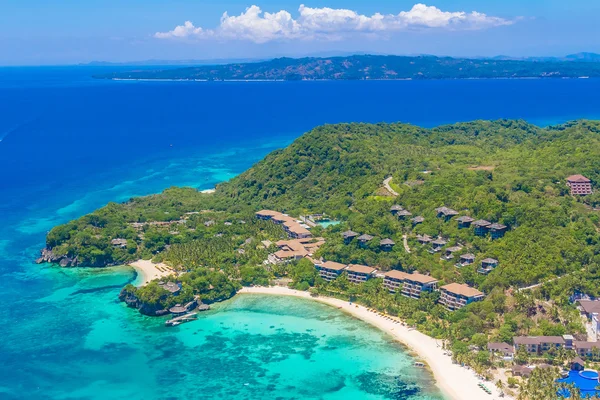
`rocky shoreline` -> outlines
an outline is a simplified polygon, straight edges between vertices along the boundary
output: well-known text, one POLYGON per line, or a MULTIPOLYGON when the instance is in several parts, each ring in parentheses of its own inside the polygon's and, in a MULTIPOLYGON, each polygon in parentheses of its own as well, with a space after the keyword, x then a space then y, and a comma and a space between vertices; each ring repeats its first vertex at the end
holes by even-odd
POLYGON ((66 255, 58 255, 54 254, 53 250, 49 248, 45 248, 41 250, 40 257, 35 260, 36 264, 49 263, 57 264, 63 268, 74 267, 89 267, 98 268, 114 266, 119 264, 112 264, 97 262, 99 263, 87 263, 84 265, 80 261, 77 256, 73 257, 66 255))

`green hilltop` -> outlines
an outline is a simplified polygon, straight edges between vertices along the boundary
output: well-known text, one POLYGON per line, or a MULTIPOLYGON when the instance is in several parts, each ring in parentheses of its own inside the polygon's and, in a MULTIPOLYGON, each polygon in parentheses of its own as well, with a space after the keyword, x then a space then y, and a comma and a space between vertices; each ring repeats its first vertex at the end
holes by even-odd
POLYGON ((405 124, 343 124, 320 126, 302 136, 285 149, 275 151, 241 175, 217 186, 214 194, 204 194, 190 188, 170 188, 159 194, 133 199, 123 204, 113 203, 67 224, 55 227, 47 236, 47 250, 52 252, 51 260, 70 266, 105 266, 151 257, 185 273, 179 279, 184 288, 179 296, 170 298, 155 284, 139 290, 128 286, 127 291, 162 306, 183 303, 198 294, 207 303, 232 296, 241 285, 266 284, 275 277, 290 277, 293 287, 345 298, 353 298, 367 305, 398 315, 434 337, 444 337, 448 331, 459 344, 470 343, 473 337, 509 341, 517 334, 558 334, 583 332, 580 318, 568 299, 576 290, 595 296, 600 295, 600 194, 571 197, 565 178, 578 173, 600 183, 600 121, 580 121, 543 129, 522 121, 503 120, 463 123, 427 129, 405 124), (416 301, 387 293, 377 278, 360 285, 350 285, 344 280, 324 283, 308 260, 266 267, 262 262, 277 249, 260 244, 266 240, 273 242, 287 237, 280 226, 254 218, 255 211, 268 208, 296 216, 322 213, 342 223, 325 229, 318 226, 311 231, 327 241, 314 256, 333 261, 377 266, 380 271, 395 269, 429 274, 445 283, 466 283, 486 293, 486 299, 451 314, 435 303, 435 293, 416 301), (458 211, 459 215, 496 222, 508 226, 505 236, 497 240, 476 236, 473 229, 459 229, 455 218, 449 221, 436 217, 436 208, 444 206, 458 211), (440 254, 431 254, 415 239, 421 234, 445 238, 450 246, 461 245, 461 253, 474 253, 476 263, 458 268, 455 260, 440 260, 440 254), (367 247, 344 243, 341 233, 349 229, 375 237, 367 247), (397 203, 415 216, 424 216, 424 223, 413 226, 409 218, 402 220, 392 215, 390 207, 397 203), (484 258, 496 258, 500 265, 486 276, 476 271, 484 258), (390 251, 381 251, 379 242, 390 237, 397 245, 390 251), (515 289, 547 281, 541 288, 520 293, 515 289), (394 196, 381 184, 389 175, 394 196), (406 234, 411 253, 406 252, 402 241, 406 234))

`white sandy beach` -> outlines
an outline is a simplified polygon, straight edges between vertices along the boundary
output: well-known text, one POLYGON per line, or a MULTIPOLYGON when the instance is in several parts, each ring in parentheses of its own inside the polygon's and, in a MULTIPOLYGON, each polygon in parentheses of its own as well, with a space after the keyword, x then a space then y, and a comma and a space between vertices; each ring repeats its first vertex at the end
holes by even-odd
POLYGON ((208 189, 200 191, 200 193, 207 194, 211 194, 216 192, 216 188, 212 188, 214 189, 208 189))
MULTIPOLYGON (((441 342, 417 331, 409 328, 369 310, 365 307, 337 299, 325 297, 312 297, 308 292, 298 291, 283 287, 253 287, 241 289, 238 293, 249 293, 292 296, 315 300, 332 306, 344 311, 372 325, 389 334, 415 352, 429 366, 435 377, 438 386, 447 397, 454 400, 501 399, 500 393, 493 382, 487 382, 477 377, 473 370, 453 364, 450 356, 445 355, 441 346, 441 342), (483 382, 492 392, 492 396, 486 393, 477 385, 483 382)), ((505 395, 504 399, 510 399, 509 395, 505 395)))
POLYGON ((139 275, 141 279, 138 279, 138 283, 137 286, 143 286, 152 280, 167 276, 168 276, 174 273, 167 265, 160 263, 161 264, 156 264, 149 260, 139 260, 129 264, 131 266, 136 270, 139 275), (162 271, 158 268, 160 267, 162 271))

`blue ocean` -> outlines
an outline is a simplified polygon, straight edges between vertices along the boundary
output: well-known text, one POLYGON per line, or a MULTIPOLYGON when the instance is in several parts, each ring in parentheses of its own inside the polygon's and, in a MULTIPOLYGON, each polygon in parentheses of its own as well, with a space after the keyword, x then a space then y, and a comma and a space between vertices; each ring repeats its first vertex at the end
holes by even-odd
POLYGON ((134 270, 124 267, 105 269, 63 269, 34 263, 49 229, 112 201, 119 202, 181 184, 205 190, 244 171, 271 151, 283 147, 316 125, 341 122, 405 122, 428 127, 477 119, 520 118, 541 125, 558 124, 572 119, 600 117, 600 80, 465 80, 461 81, 212 83, 190 82, 135 82, 95 80, 92 75, 115 70, 107 67, 51 67, 43 68, 0 68, 0 291, 4 303, 0 310, 0 399, 443 399, 430 373, 411 368, 415 358, 402 347, 378 331, 331 308, 303 300, 245 295, 221 304, 197 321, 177 328, 164 328, 162 320, 144 317, 118 303, 117 295, 121 287, 135 279, 134 270))

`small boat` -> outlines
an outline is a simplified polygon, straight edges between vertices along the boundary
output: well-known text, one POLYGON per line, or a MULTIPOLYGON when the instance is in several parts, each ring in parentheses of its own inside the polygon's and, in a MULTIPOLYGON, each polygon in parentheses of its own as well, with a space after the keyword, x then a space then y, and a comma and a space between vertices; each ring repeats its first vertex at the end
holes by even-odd
POLYGON ((183 323, 192 321, 197 319, 197 313, 189 313, 184 315, 176 317, 165 322, 165 326, 170 327, 178 326, 179 325, 183 323))
POLYGON ((425 366, 425 364, 421 362, 416 362, 415 361, 414 366, 420 368, 424 368, 425 366))

